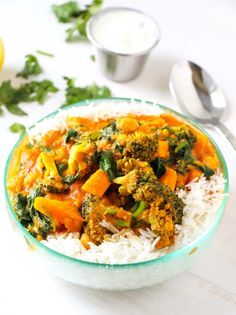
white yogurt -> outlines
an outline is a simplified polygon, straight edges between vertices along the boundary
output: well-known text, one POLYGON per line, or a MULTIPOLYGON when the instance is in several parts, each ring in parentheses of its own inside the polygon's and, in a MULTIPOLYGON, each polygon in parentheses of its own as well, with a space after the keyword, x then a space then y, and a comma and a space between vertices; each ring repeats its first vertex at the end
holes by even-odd
POLYGON ((153 46, 160 36, 157 24, 148 16, 132 9, 111 9, 99 14, 93 21, 91 30, 94 40, 102 46, 102 47, 114 52, 128 54, 138 53, 147 50, 153 46))

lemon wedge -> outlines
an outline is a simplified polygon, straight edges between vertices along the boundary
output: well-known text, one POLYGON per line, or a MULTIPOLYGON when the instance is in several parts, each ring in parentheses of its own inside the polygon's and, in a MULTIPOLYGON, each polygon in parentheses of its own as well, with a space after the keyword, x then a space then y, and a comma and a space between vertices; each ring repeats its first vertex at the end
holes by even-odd
POLYGON ((4 61, 4 45, 2 40, 0 37, 0 71, 2 69, 4 61))

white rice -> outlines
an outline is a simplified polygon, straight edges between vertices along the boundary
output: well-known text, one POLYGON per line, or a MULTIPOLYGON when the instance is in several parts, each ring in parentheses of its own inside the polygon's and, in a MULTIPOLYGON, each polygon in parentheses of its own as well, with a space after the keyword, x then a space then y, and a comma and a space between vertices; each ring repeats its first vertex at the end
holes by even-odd
MULTIPOLYGON (((109 238, 105 240, 98 246, 90 242, 90 248, 88 251, 79 240, 79 233, 58 233, 54 235, 50 235, 42 243, 51 248, 65 255, 87 261, 110 264, 118 264, 144 261, 157 258, 184 246, 195 240, 210 225, 223 198, 223 194, 225 182, 223 175, 219 171, 208 180, 203 176, 197 180, 190 183, 184 189, 178 190, 178 196, 182 199, 185 204, 182 225, 176 225, 176 239, 173 246, 159 250, 155 246, 159 240, 149 229, 145 230, 139 230, 140 236, 135 235, 131 230, 127 229, 120 232, 110 223, 104 221, 100 224, 114 234, 109 238)), ((67 128, 65 120, 67 116, 72 116, 89 117, 97 120, 101 118, 116 117, 131 113, 135 114, 158 115, 162 112, 158 106, 144 103, 139 103, 133 102, 130 104, 124 101, 116 101, 115 106, 112 100, 112 105, 107 101, 93 103, 88 106, 81 106, 62 111, 54 118, 45 120, 30 130, 30 137, 37 140, 48 131, 54 129, 67 128)))
POLYGON ((57 130, 63 128, 67 129, 66 118, 73 116, 77 116, 89 118, 96 120, 108 118, 114 118, 131 113, 139 115, 139 114, 152 115, 159 115, 162 111, 159 106, 153 104, 149 104, 142 102, 136 102, 133 100, 130 104, 126 101, 116 101, 97 101, 84 106, 74 107, 65 110, 59 110, 59 112, 53 119, 51 118, 45 119, 29 130, 29 135, 31 139, 39 140, 41 136, 45 134, 50 130, 57 130))
POLYGON ((221 173, 218 172, 208 180, 203 176, 196 181, 189 183, 185 188, 178 191, 178 195, 185 203, 182 225, 176 225, 176 239, 173 246, 159 250, 154 247, 160 240, 149 229, 145 230, 139 230, 140 236, 135 235, 132 231, 128 229, 121 232, 117 232, 115 227, 109 223, 103 221, 102 225, 112 232, 116 232, 111 237, 97 246, 90 242, 90 249, 86 250, 78 238, 79 233, 62 233, 48 236, 47 240, 41 242, 49 247, 63 254, 76 258, 88 261, 111 264, 119 264, 144 261, 157 258, 184 246, 195 240, 211 223, 222 200, 225 180, 221 173))

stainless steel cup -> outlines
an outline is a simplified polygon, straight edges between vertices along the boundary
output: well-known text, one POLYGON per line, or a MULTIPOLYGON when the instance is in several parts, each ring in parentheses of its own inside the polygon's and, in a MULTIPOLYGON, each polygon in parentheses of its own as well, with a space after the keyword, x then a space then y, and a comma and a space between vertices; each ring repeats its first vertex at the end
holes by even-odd
POLYGON ((140 75, 143 69, 148 56, 151 51, 158 43, 160 39, 160 29, 158 24, 149 16, 142 12, 138 10, 124 7, 112 7, 100 11, 91 18, 87 24, 87 35, 92 44, 96 47, 97 51, 97 57, 100 68, 103 74, 111 80, 120 82, 129 81, 135 78, 140 75), (123 53, 118 53, 107 48, 102 46, 95 38, 93 35, 92 25, 96 22, 96 19, 108 11, 113 10, 129 10, 133 11, 138 12, 148 17, 153 20, 156 25, 157 29, 157 37, 152 46, 145 50, 141 51, 137 53, 129 53, 131 54, 123 53))

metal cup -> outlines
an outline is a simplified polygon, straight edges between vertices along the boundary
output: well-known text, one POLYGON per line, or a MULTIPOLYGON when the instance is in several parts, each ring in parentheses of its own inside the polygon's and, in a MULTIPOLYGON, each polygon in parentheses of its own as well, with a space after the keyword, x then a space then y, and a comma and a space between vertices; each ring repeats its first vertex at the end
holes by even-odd
POLYGON ((143 69, 150 52, 158 43, 160 39, 160 29, 157 23, 149 16, 142 12, 138 10, 124 7, 113 7, 100 11, 91 18, 87 24, 87 34, 88 38, 91 42, 96 48, 97 52, 97 57, 100 68, 103 74, 111 80, 120 82, 129 81, 139 76, 143 69), (152 46, 140 52, 136 53, 119 53, 112 51, 112 50, 102 46, 99 42, 98 43, 93 35, 92 25, 98 17, 111 10, 129 10, 137 12, 142 14, 148 17, 154 21, 156 25, 158 35, 152 46))

